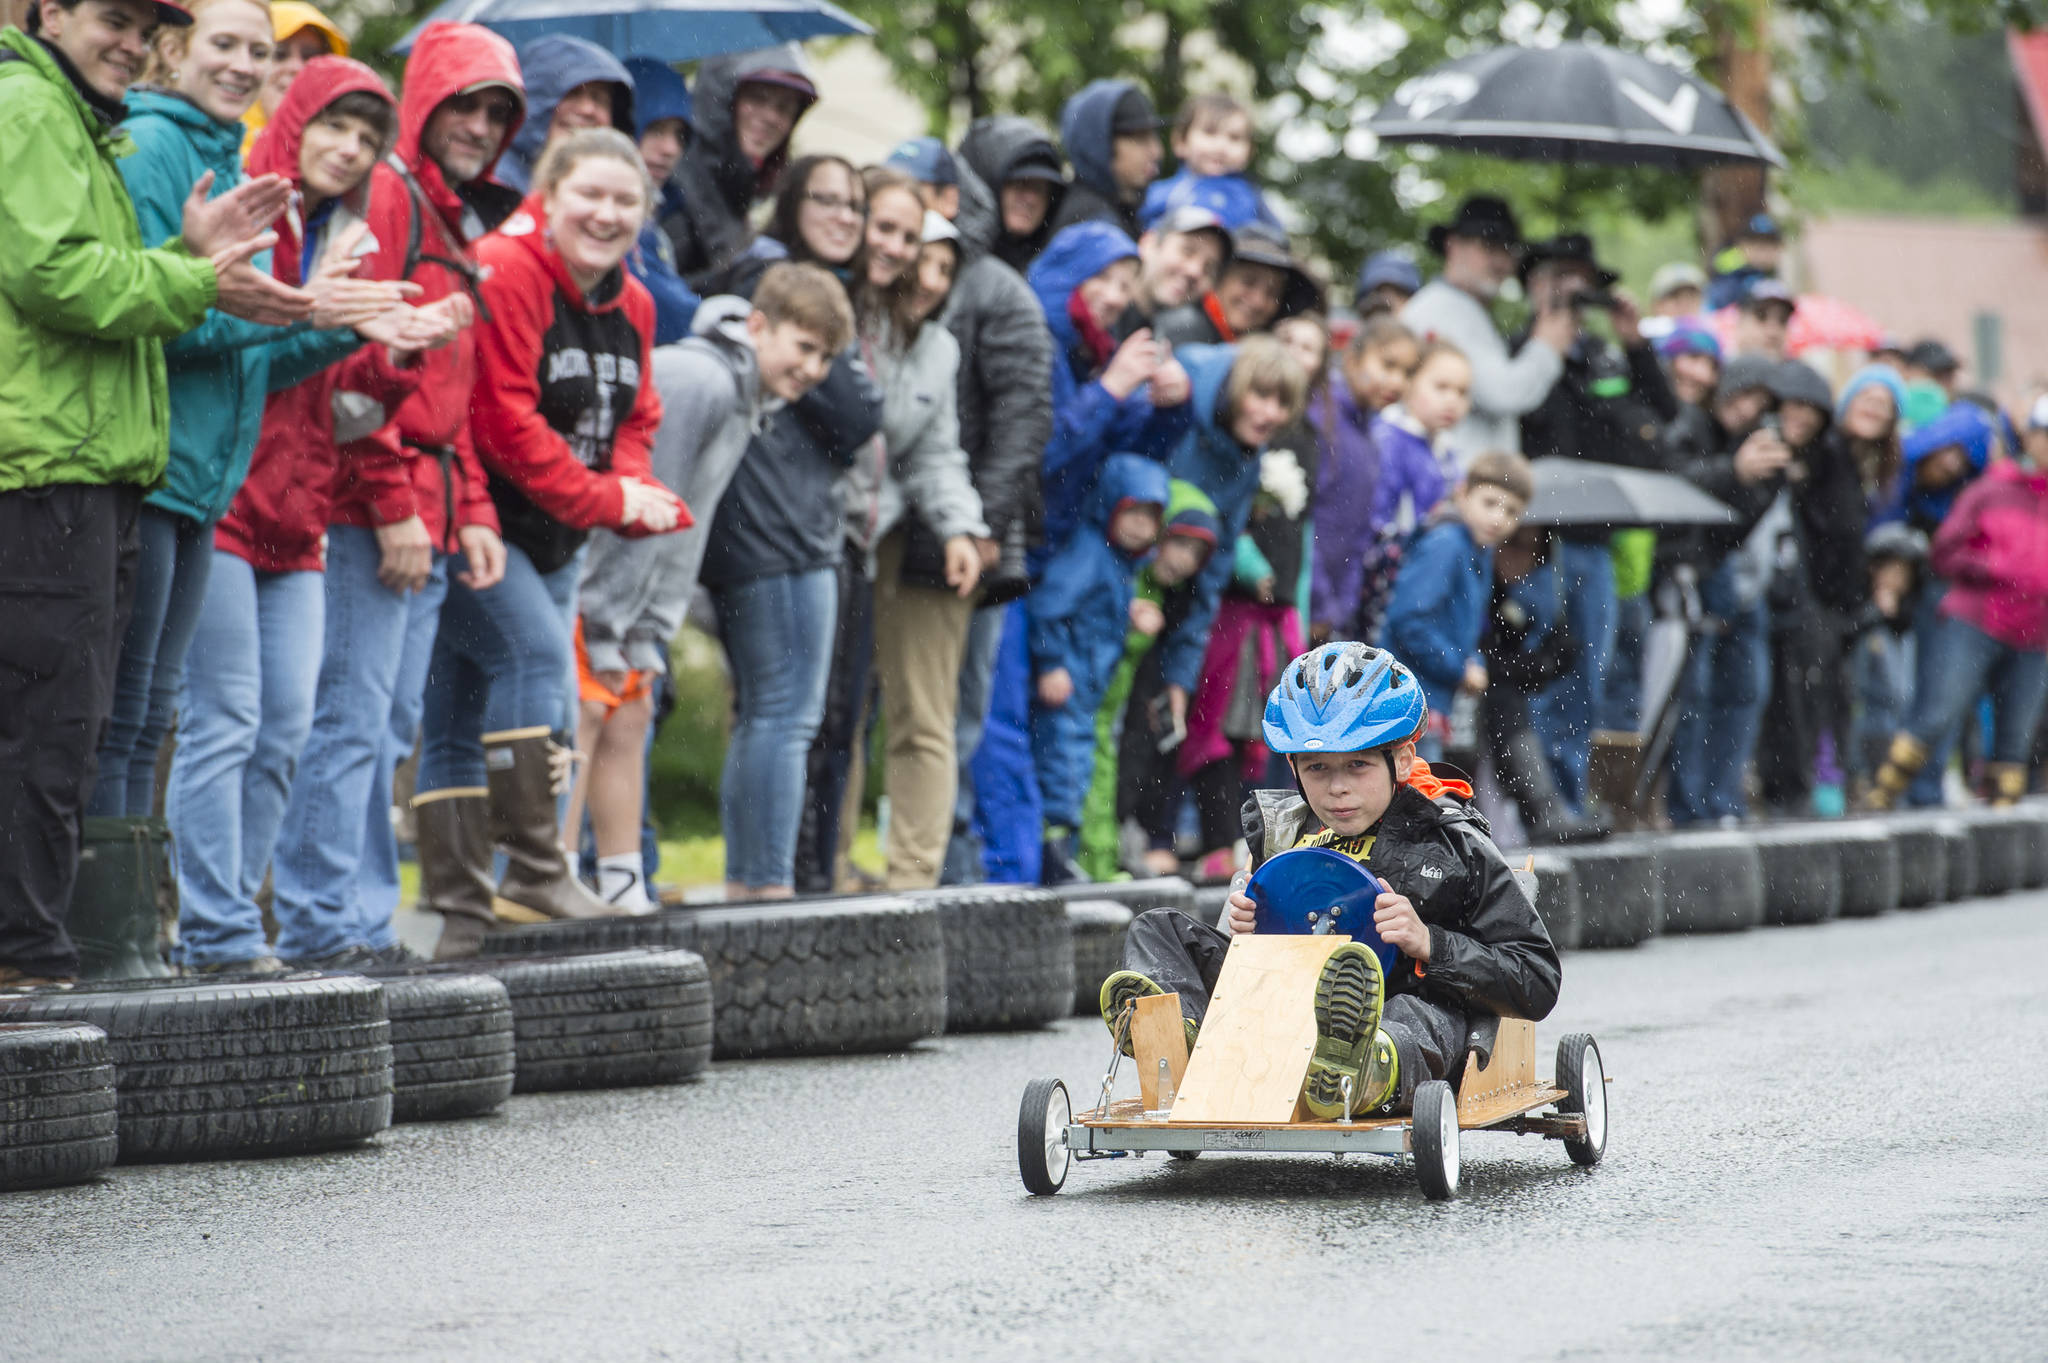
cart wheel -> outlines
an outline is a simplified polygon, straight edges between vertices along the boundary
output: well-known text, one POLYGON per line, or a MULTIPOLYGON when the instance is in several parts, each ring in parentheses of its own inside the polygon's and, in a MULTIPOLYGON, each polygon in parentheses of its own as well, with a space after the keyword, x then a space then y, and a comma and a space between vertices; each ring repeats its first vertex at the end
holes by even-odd
POLYGON ((1071 1118, 1070 1099, 1062 1081, 1043 1077, 1030 1082, 1024 1092, 1018 1124, 1018 1152, 1020 1173, 1027 1190, 1034 1195, 1051 1195, 1060 1191, 1073 1158, 1066 1142, 1066 1128, 1071 1118))
POLYGON ((1183 1161, 1193 1161, 1199 1158, 1202 1152, 1194 1149, 1177 1149, 1168 1151, 1169 1156, 1174 1160, 1183 1161))
POLYGON ((1456 1197, 1460 1180, 1460 1132, 1455 1098, 1448 1083, 1441 1080, 1432 1080, 1419 1085, 1415 1092, 1412 1109, 1412 1145, 1418 1179, 1425 1196, 1432 1200, 1446 1200, 1456 1197))
POLYGON ((1586 1133, 1580 1137, 1565 1137, 1564 1143, 1570 1158, 1575 1164, 1590 1167, 1601 1161, 1606 1143, 1608 1110, 1604 1067, 1597 1043, 1590 1034, 1567 1034, 1560 1039, 1556 1056, 1555 1087, 1565 1090, 1567 1096, 1556 1103, 1559 1112, 1584 1115, 1586 1133))

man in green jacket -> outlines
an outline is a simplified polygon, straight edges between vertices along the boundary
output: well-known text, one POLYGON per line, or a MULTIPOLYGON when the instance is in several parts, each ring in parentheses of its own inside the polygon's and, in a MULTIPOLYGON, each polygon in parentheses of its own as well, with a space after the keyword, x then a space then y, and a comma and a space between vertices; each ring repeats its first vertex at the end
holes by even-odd
POLYGON ((115 161, 132 148, 119 129, 126 89, 142 68, 157 23, 190 24, 190 14, 168 0, 35 0, 27 30, 0 29, 0 622, 0 988, 69 980, 78 958, 62 922, 78 866, 81 800, 93 783, 94 753, 111 708, 113 669, 132 598, 137 509, 166 469, 169 419, 162 342, 197 325, 211 306, 271 326, 303 320, 313 300, 248 263, 273 240, 267 229, 286 205, 290 187, 278 176, 252 180, 209 200, 210 175, 192 188, 178 241, 147 251, 115 161))

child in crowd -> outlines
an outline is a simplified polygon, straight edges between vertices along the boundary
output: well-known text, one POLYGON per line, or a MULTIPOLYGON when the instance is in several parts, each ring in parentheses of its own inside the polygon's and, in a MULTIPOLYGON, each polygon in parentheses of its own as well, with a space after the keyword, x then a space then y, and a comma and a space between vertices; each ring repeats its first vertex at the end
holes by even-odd
POLYGON ((1403 399, 1374 418, 1372 436, 1381 460, 1373 498, 1373 516, 1381 535, 1405 539, 1460 479, 1459 454, 1448 445, 1449 432, 1463 421, 1471 408, 1472 365, 1462 351, 1447 342, 1435 341, 1423 346, 1403 399))
POLYGON ((1250 109, 1233 97, 1219 92, 1193 96, 1181 110, 1173 127, 1170 143, 1178 168, 1174 175, 1154 181, 1147 189, 1140 211, 1140 221, 1148 225, 1188 203, 1227 208, 1225 225, 1232 230, 1253 219, 1277 228, 1284 225, 1247 174, 1253 154, 1253 121, 1250 109))
POLYGON ((1852 743, 1853 776, 1864 787, 1882 766, 1894 734, 1904 727, 1912 704, 1916 662, 1916 642, 1913 627, 1926 549, 1926 538, 1916 530, 1894 522, 1871 531, 1865 542, 1869 603, 1853 643, 1852 676, 1856 707, 1852 743))
POLYGON ((1722 357, 1720 343, 1712 333, 1688 321, 1679 321, 1670 332, 1656 343, 1657 354, 1664 364, 1674 396, 1684 405, 1703 408, 1710 402, 1719 384, 1722 357))
MULTIPOLYGON (((1401 952, 1392 973, 1383 975, 1377 956, 1364 942, 1348 942, 1333 951, 1312 986, 1317 1039, 1301 1092, 1309 1112, 1324 1120, 1345 1116, 1347 1080, 1352 1112, 1407 1105, 1420 1082, 1450 1077, 1463 1062, 1471 1019, 1488 1014, 1541 1020, 1554 1008, 1562 978, 1559 957, 1540 918, 1480 822, 1461 801, 1437 798, 1447 789, 1415 754, 1415 739, 1427 729, 1428 707, 1417 679, 1393 654, 1355 642, 1327 644, 1290 662, 1268 700, 1263 722, 1265 741, 1275 753, 1289 754, 1298 791, 1262 790, 1245 807, 1245 832, 1254 868, 1274 853, 1297 847, 1325 847, 1360 861, 1387 884, 1373 917, 1379 939, 1401 952)), ((1256 931, 1255 907, 1239 877, 1220 927, 1211 928, 1173 910, 1149 910, 1130 925, 1122 969, 1105 980, 1098 1000, 1112 1032, 1138 997, 1176 991, 1191 1043, 1219 978, 1231 935, 1256 931)))
POLYGON ((1095 766, 1083 812, 1079 860, 1086 873, 1096 880, 1114 879, 1122 869, 1120 833, 1124 820, 1135 820, 1147 839, 1142 868, 1153 876, 1179 873, 1174 829, 1183 788, 1175 773, 1175 753, 1186 732, 1177 726, 1167 703, 1164 670, 1155 642, 1182 622, 1197 600, 1194 584, 1220 539, 1221 525, 1212 500, 1192 483, 1172 479, 1159 551, 1138 573, 1123 656, 1095 718, 1095 766))
POLYGON ((1533 475, 1527 460, 1512 452, 1490 451, 1475 457, 1445 509, 1411 546, 1394 590, 1384 630, 1389 649, 1410 660, 1433 712, 1432 728, 1417 744, 1425 759, 1438 760, 1449 737, 1452 706, 1459 694, 1477 698, 1487 690, 1488 675, 1479 653, 1492 595, 1494 550, 1514 533, 1533 493, 1533 475))
POLYGON ((571 793, 564 829, 567 846, 578 846, 586 798, 597 845, 599 895, 624 910, 650 910, 641 851, 646 741, 654 710, 653 681, 667 670, 669 645, 688 613, 714 512, 756 431, 768 413, 803 396, 824 379, 833 358, 850 343, 854 327, 845 292, 834 277, 816 265, 783 262, 768 267, 749 302, 728 295, 699 306, 688 339, 653 351, 653 379, 662 399, 663 418, 650 453, 653 474, 697 510, 696 524, 679 534, 653 539, 627 539, 609 533, 596 536, 580 584, 576 639, 580 702, 578 748, 587 760, 571 793))
POLYGON ((1361 614, 1376 621, 1392 584, 1392 563, 1382 554, 1371 508, 1381 460, 1371 432, 1372 421, 1403 398, 1421 350, 1416 337, 1391 314, 1366 321, 1346 348, 1335 378, 1309 410, 1322 445, 1314 497, 1320 509, 1314 542, 1309 612, 1311 642, 1337 637, 1365 637, 1361 614))
POLYGON ((1139 564, 1159 541, 1169 482, 1165 466, 1135 454, 1116 454, 1106 461, 1082 518, 1026 602, 1034 692, 1030 739, 1045 823, 1040 877, 1049 884, 1080 879, 1074 860, 1074 838, 1093 769, 1096 714, 1124 652, 1125 633, 1132 622, 1133 581, 1139 564))
POLYGON ((1876 521, 1902 520, 1931 536, 1944 521, 1964 485, 1982 473, 1990 459, 1994 428, 1993 418, 1980 407, 1967 402, 1957 402, 1941 415, 1907 435, 1903 443, 1903 470, 1891 504, 1877 513, 1876 521))

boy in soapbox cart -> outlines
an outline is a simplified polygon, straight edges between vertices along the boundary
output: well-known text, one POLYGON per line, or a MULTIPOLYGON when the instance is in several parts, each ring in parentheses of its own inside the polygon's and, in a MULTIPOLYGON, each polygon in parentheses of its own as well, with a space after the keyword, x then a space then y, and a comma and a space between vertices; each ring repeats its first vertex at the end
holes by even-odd
POLYGON ((1557 1002, 1561 976, 1559 957, 1538 914, 1479 819, 1461 800, 1470 788, 1438 780, 1414 751, 1429 714, 1418 681, 1392 654, 1360 643, 1338 641, 1291 661, 1268 699, 1263 725, 1267 745, 1290 758, 1300 792, 1260 790, 1246 803, 1245 822, 1252 867, 1238 879, 1220 925, 1212 928, 1174 910, 1149 910, 1131 923, 1121 970, 1106 979, 1099 998, 1102 1015, 1114 1035, 1128 1035, 1128 1010, 1143 995, 1177 993, 1191 1052, 1233 935, 1256 931, 1259 911, 1245 884, 1250 872, 1279 851, 1316 846, 1354 858, 1385 884, 1372 909, 1372 924, 1392 966, 1365 941, 1337 946, 1313 980, 1316 1041, 1301 1092, 1308 1113, 1323 1120, 1407 1107, 1420 1083, 1456 1077, 1477 1034, 1502 1017, 1541 1020, 1557 1002))

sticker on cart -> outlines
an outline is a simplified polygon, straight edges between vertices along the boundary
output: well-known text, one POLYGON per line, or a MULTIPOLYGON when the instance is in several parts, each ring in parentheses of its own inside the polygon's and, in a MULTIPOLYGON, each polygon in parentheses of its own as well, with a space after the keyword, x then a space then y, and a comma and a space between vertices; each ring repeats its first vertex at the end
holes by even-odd
POLYGON ((1267 1133, 1260 1131, 1241 1130, 1237 1131, 1206 1131, 1203 1136, 1203 1149, 1208 1150, 1264 1150, 1267 1146, 1267 1133))

